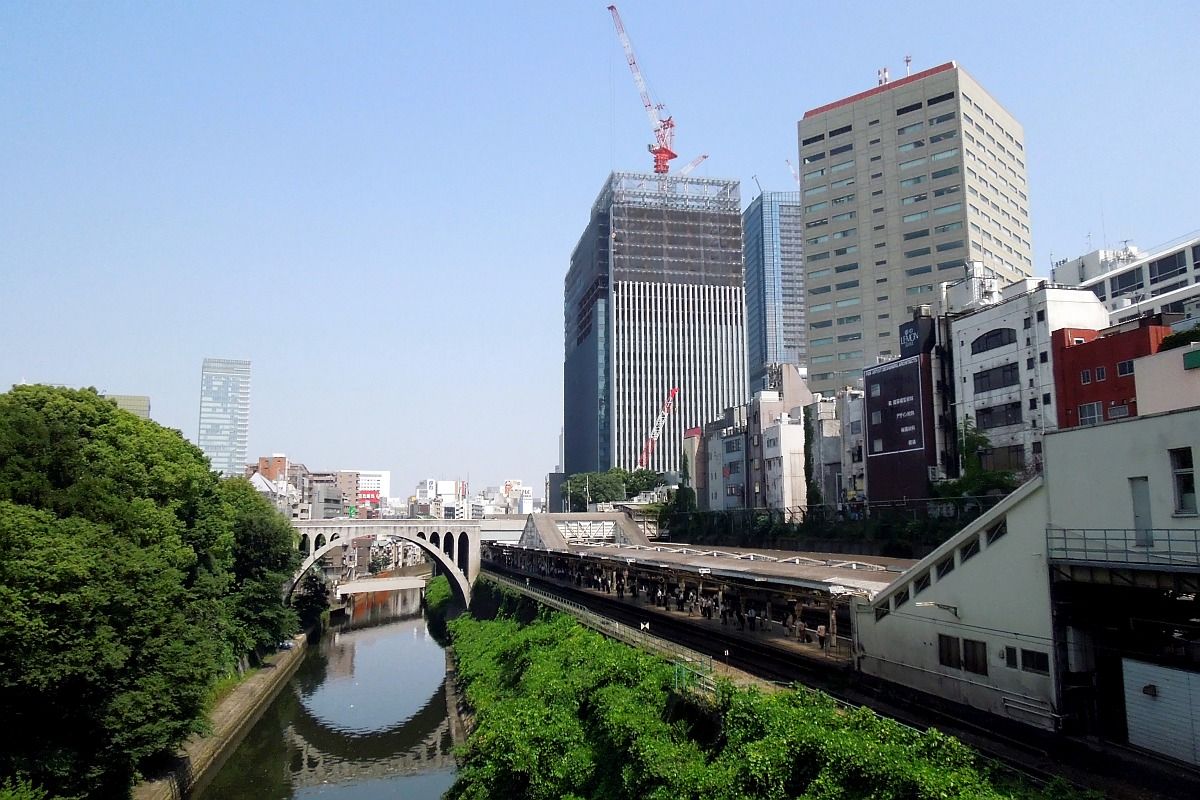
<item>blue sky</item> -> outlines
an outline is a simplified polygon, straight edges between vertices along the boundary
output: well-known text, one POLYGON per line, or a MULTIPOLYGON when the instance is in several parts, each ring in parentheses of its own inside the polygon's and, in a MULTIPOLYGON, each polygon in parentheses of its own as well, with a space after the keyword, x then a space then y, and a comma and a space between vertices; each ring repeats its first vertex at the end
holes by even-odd
MULTIPOLYGON (((561 415, 562 277, 591 205, 610 169, 647 169, 650 132, 603 1, 519 3, 4 3, 0 17, 0 387, 26 379, 151 395, 154 419, 195 436, 202 357, 248 357, 254 362, 250 456, 282 451, 314 468, 391 468, 395 495, 424 477, 470 478, 473 488, 517 477, 538 486, 555 462, 561 415)), ((1194 3, 674 3, 625 1, 622 14, 652 88, 676 117, 680 164, 703 152, 711 156, 696 174, 741 179, 744 203, 753 197, 753 175, 768 189, 791 188, 785 159, 796 157, 796 122, 805 110, 873 86, 878 66, 899 77, 910 53, 914 71, 956 59, 1025 125, 1036 272, 1047 275, 1050 261, 1130 238, 1144 249, 1200 228, 1200 117, 1193 54, 1200 18, 1194 3)))

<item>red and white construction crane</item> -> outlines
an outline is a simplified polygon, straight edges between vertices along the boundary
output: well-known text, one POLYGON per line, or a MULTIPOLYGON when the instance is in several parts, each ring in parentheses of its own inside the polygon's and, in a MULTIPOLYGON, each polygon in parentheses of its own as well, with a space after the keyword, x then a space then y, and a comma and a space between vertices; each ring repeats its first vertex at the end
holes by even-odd
POLYGON ((638 461, 638 468, 643 469, 648 466, 649 460, 665 427, 666 420, 673 407, 674 401, 679 391, 679 388, 672 388, 660 411, 646 440, 638 461))
POLYGON ((784 159, 790 170, 798 189, 802 188, 800 176, 796 168, 789 159, 784 159))
POLYGON ((616 6, 608 5, 614 24, 654 133, 656 143, 647 147, 654 158, 654 173, 665 174, 669 172, 669 161, 678 156, 673 150, 673 140, 675 123, 662 103, 657 104, 651 99, 648 88, 640 69, 629 38, 627 34, 616 6))
POLYGON ((682 177, 689 174, 704 161, 708 158, 708 154, 701 154, 680 170, 677 174, 682 177))

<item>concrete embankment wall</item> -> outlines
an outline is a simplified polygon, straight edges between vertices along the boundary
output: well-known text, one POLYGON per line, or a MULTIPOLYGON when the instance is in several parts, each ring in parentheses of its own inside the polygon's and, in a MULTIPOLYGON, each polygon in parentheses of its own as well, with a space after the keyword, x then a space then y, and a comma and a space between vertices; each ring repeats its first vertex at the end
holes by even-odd
POLYGON ((140 783, 134 787, 133 800, 179 800, 189 796, 189 792, 204 780, 207 774, 220 766, 224 759, 241 740, 297 669, 307 648, 307 638, 298 637, 294 648, 279 653, 269 658, 262 668, 238 686, 216 706, 211 715, 212 733, 206 736, 193 736, 182 747, 177 761, 169 774, 140 783))

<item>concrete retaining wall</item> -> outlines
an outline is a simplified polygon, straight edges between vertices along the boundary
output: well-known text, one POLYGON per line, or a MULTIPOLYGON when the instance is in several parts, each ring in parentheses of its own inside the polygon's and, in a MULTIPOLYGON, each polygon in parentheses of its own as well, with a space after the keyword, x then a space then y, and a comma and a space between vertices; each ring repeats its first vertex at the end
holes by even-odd
POLYGON ((201 782, 210 771, 218 767, 256 721, 297 669, 307 648, 307 637, 299 636, 292 650, 283 651, 267 659, 262 668, 235 689, 216 706, 211 715, 212 733, 206 736, 193 736, 182 747, 176 763, 169 774, 137 784, 133 791, 133 800, 182 800, 201 782))

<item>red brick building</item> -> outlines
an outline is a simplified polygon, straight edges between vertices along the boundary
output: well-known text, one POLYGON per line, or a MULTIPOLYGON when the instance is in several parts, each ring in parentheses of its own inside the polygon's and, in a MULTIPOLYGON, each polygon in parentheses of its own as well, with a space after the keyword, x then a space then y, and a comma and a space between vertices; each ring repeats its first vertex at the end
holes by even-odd
POLYGON ((1133 361, 1137 358, 1158 352, 1162 339, 1171 333, 1171 328, 1162 324, 1158 316, 1137 319, 1102 331, 1064 328, 1051 333, 1055 382, 1058 399, 1058 427, 1065 428, 1136 416, 1137 408, 1133 361))

